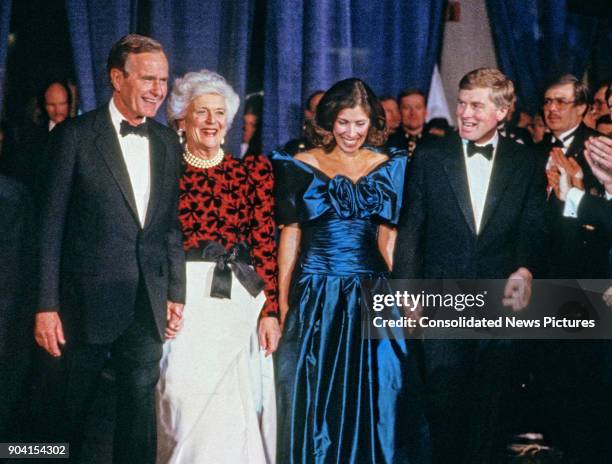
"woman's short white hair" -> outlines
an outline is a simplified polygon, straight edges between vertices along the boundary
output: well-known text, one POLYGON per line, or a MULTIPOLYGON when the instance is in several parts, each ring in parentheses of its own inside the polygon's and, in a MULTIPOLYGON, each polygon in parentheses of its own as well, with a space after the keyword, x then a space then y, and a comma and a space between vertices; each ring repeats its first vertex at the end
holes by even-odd
POLYGON ((181 78, 177 78, 174 82, 168 101, 167 108, 167 115, 170 125, 174 126, 176 121, 184 118, 187 108, 193 99, 204 94, 217 94, 224 97, 227 123, 227 129, 229 130, 239 107, 240 101, 239 97, 233 89, 227 82, 225 78, 218 74, 208 70, 204 69, 198 72, 188 72, 181 78))

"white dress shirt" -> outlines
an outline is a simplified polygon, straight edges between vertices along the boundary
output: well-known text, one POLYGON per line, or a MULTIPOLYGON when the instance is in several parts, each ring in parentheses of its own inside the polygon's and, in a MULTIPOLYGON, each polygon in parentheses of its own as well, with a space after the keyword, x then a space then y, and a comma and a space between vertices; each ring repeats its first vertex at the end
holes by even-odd
POLYGON ((489 144, 493 144, 493 158, 490 160, 478 153, 468 158, 467 151, 468 140, 462 140, 463 144, 463 151, 467 174, 471 202, 476 228, 476 232, 479 233, 488 190, 499 137, 496 131, 494 135, 490 140, 483 144, 477 144, 476 146, 484 146, 489 144))
POLYGON ((145 221, 150 194, 151 183, 150 166, 150 162, 149 139, 135 134, 129 134, 125 136, 120 136, 120 124, 125 118, 119 111, 111 98, 109 107, 112 123, 119 141, 124 161, 128 172, 141 226, 143 226, 145 221))
POLYGON ((559 141, 563 144, 562 150, 565 155, 569 147, 573 141, 575 136, 574 132, 576 131, 580 124, 578 124, 572 128, 560 134, 559 137, 553 136, 552 138, 552 142, 559 141))

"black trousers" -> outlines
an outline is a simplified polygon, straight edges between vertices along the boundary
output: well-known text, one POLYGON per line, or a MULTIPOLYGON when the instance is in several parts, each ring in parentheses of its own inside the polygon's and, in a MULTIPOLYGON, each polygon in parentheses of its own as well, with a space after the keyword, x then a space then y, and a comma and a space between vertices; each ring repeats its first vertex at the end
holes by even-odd
POLYGON ((156 421, 154 395, 160 373, 159 364, 162 353, 162 343, 159 339, 144 287, 141 284, 134 322, 111 344, 82 344, 69 349, 62 355, 64 359, 65 381, 63 400, 66 423, 67 427, 65 433, 71 445, 71 462, 80 462, 85 429, 89 408, 93 401, 101 373, 108 360, 112 358, 116 379, 116 419, 113 446, 113 464, 154 464, 156 455, 156 421))
POLYGON ((487 464, 504 462, 505 447, 509 437, 511 386, 513 355, 512 341, 506 340, 464 340, 442 339, 438 340, 425 340, 423 345, 425 374, 425 387, 427 402, 427 416, 430 426, 433 460, 434 464, 487 464))
POLYGON ((18 442, 23 441, 27 426, 26 422, 27 398, 29 374, 31 363, 31 354, 34 346, 24 345, 22 349, 13 353, 0 355, 0 391, 2 396, 0 403, 0 442, 18 442))

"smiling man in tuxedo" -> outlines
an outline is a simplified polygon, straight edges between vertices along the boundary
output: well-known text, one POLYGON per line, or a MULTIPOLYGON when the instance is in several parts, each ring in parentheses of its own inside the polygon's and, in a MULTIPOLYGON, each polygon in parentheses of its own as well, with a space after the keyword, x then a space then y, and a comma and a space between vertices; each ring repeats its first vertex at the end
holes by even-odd
POLYGON ((61 123, 52 133, 49 149, 51 158, 46 195, 42 212, 39 309, 35 322, 35 341, 53 356, 63 358, 66 374, 64 416, 73 459, 78 462, 85 421, 100 373, 109 357, 115 361, 117 385, 117 413, 113 457, 115 463, 154 463, 156 448, 154 389, 158 379, 163 339, 175 336, 182 323, 182 305, 184 301, 184 256, 178 218, 179 143, 173 131, 152 120, 167 94, 168 62, 160 44, 152 39, 137 35, 128 35, 119 40, 110 51, 107 68, 113 92, 110 103, 78 118, 61 123))
MULTIPOLYGON (((406 200, 399 226, 393 273, 395 278, 456 279, 508 279, 503 304, 516 310, 524 308, 529 299, 532 276, 540 272, 541 261, 538 257, 543 244, 545 229, 542 218, 545 190, 545 177, 537 174, 535 158, 528 148, 498 134, 497 126, 505 117, 514 98, 513 83, 497 69, 482 68, 469 73, 460 81, 457 111, 459 134, 418 147, 408 174, 406 200)), ((509 392, 511 343, 504 340, 425 340, 424 347, 427 397, 435 463, 490 463, 503 461, 505 433, 504 405, 509 392)))

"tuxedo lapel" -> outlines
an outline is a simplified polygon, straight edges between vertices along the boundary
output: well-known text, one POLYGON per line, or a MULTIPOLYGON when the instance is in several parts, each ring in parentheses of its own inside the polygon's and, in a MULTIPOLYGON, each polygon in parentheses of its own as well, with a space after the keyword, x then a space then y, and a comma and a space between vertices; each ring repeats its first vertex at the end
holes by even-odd
POLYGON ((579 159, 583 158, 583 154, 582 152, 587 136, 584 125, 580 124, 576 130, 572 142, 566 152, 566 157, 573 157, 579 159))
POLYGON ((482 218, 480 228, 480 234, 482 234, 486 226, 496 209, 513 175, 516 168, 516 163, 520 160, 514 160, 510 151, 510 142, 505 138, 500 136, 495 157, 487 194, 482 218))
POLYGON ((473 234, 476 235, 476 230, 474 216, 471 204, 466 168, 463 155, 463 149, 461 145, 461 140, 457 137, 453 137, 449 142, 451 146, 443 159, 443 166, 460 208, 469 227, 473 234))
POLYGON ((150 163, 151 183, 151 188, 149 202, 147 208, 147 212, 144 225, 144 229, 149 225, 157 209, 157 205, 162 194, 163 186, 163 181, 165 177, 164 173, 166 164, 166 151, 162 142, 152 126, 150 127, 149 134, 150 163))
POLYGON ((140 224, 134 195, 126 165, 122 155, 121 148, 115 131, 112 125, 108 108, 105 107, 98 112, 96 121, 94 126, 97 132, 97 136, 95 140, 95 144, 118 186, 125 200, 129 206, 135 221, 140 224))

